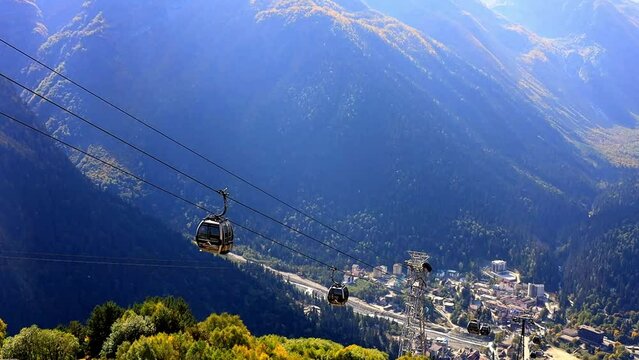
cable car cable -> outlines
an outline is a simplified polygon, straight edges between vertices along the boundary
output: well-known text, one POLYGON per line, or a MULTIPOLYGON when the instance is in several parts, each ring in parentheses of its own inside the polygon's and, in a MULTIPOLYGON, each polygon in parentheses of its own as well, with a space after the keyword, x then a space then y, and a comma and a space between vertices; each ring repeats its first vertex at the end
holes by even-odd
POLYGON ((68 109, 56 102, 28 87, 22 84, 0 72, 0 77, 1 77, 18 86, 24 90, 36 96, 78 119, 88 125, 96 129, 113 138, 139 152, 180 174, 187 177, 192 180, 221 195, 221 190, 214 189, 162 160, 126 140, 101 126, 94 123, 73 111, 68 109))
POLYGON ((71 254, 63 253, 41 252, 10 250, 0 249, 0 254, 6 253, 7 254, 40 256, 61 257, 67 257, 83 259, 115 260, 124 261, 158 262, 177 263, 191 263, 194 265, 205 264, 209 264, 210 262, 198 260, 180 259, 167 259, 149 258, 127 257, 116 257, 93 255, 71 254))
MULTIPOLYGON (((133 178, 186 203, 199 209, 210 213, 210 210, 185 198, 147 180, 120 167, 102 159, 45 132, 12 116, 0 111, 0 115, 44 136, 76 151, 133 178)), ((202 266, 167 264, 151 264, 129 263, 122 263, 111 261, 60 259, 44 258, 40 258, 21 256, 4 256, 0 254, 0 259, 11 259, 41 261, 72 263, 137 266, 158 267, 187 268, 203 268, 202 266)), ((346 274, 350 274, 347 271, 339 270, 325 262, 294 248, 250 228, 236 222, 230 221, 233 225, 246 231, 270 241, 290 251, 315 262, 329 269, 334 272, 340 272, 346 274)), ((372 283, 373 281, 369 279, 363 279, 372 283)))
MULTIPOLYGON (((211 214, 211 211, 205 207, 170 191, 143 178, 127 170, 106 161, 62 140, 55 137, 31 125, 1 111, 0 114, 1 115, 34 131, 66 146, 108 166, 120 172, 146 184, 158 190, 176 198, 188 204, 206 212, 211 214)), ((232 223, 236 226, 281 246, 308 259, 316 262, 332 270, 334 267, 310 255, 304 253, 270 237, 233 221, 232 223)))
MULTIPOLYGON (((0 76, 30 93, 40 98, 96 129, 137 151, 165 166, 179 174, 184 176, 206 188, 221 195, 222 190, 215 189, 203 182, 184 172, 172 165, 164 161, 108 130, 92 122, 71 110, 68 109, 56 102, 0 72, 0 76)), ((371 264, 314 237, 275 218, 236 199, 229 197, 230 200, 270 220, 318 243, 349 258, 354 261, 373 269, 376 267, 371 264)), ((388 272, 382 272, 388 275, 388 272)))
POLYGON ((66 263, 83 264, 106 265, 131 266, 140 267, 168 268, 191 269, 200 269, 223 270, 227 270, 231 267, 209 266, 188 265, 170 264, 161 264, 125 262, 90 260, 59 259, 54 258, 21 256, 8 256, 0 253, 0 260, 22 260, 46 262, 66 263))
POLYGON ((354 243, 370 250, 374 249, 358 241, 338 230, 334 227, 326 224, 315 217, 293 205, 268 192, 261 187, 254 184, 243 177, 221 165, 188 146, 170 136, 141 119, 94 92, 70 78, 1 38, 0 42, 35 62, 91 95, 108 105, 142 125, 189 152, 231 176, 251 187, 292 210, 319 224, 325 228, 354 243))

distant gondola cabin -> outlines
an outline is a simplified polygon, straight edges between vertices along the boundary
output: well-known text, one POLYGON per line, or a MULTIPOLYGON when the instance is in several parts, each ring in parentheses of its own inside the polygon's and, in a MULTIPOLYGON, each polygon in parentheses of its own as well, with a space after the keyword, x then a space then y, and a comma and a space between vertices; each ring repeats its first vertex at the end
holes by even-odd
POLYGON ((342 306, 345 305, 348 299, 349 295, 348 289, 345 285, 341 284, 333 284, 329 289, 327 297, 328 302, 332 305, 342 306))
POLYGON ((480 323, 476 320, 472 320, 468 323, 467 328, 468 333, 478 335, 480 334, 480 323))

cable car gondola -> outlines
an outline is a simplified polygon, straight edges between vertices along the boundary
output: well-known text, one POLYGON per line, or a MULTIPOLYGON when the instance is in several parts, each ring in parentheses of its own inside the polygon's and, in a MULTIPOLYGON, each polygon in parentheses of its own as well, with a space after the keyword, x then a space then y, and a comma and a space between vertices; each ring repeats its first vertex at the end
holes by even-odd
POLYGON ((207 216, 199 223, 193 243, 202 251, 214 254, 223 255, 227 254, 232 250, 234 237, 233 227, 230 221, 224 217, 227 210, 227 202, 228 192, 226 190, 219 190, 224 199, 224 206, 223 211, 219 214, 207 216))
POLYGON ((329 288, 327 298, 328 302, 332 305, 340 306, 344 306, 348 300, 349 294, 348 288, 342 283, 339 283, 334 280, 334 275, 335 269, 333 269, 333 273, 332 277, 333 285, 329 288))
POLYGON ((327 295, 328 302, 332 305, 342 306, 346 304, 349 296, 349 292, 347 287, 343 284, 334 284, 329 288, 328 297, 327 295))
POLYGON ((480 324, 478 320, 472 320, 468 323, 467 328, 468 333, 478 335, 480 335, 480 324))
POLYGON ((542 341, 542 338, 538 335, 534 335, 531 340, 534 344, 539 345, 541 345, 542 341))
POLYGON ((485 336, 489 336, 491 333, 491 328, 489 325, 485 324, 480 324, 480 329, 479 331, 480 335, 485 336))
POLYGON ((488 324, 480 323, 477 319, 469 321, 469 322, 467 326, 467 331, 471 334, 485 336, 489 336, 491 333, 491 328, 488 324))

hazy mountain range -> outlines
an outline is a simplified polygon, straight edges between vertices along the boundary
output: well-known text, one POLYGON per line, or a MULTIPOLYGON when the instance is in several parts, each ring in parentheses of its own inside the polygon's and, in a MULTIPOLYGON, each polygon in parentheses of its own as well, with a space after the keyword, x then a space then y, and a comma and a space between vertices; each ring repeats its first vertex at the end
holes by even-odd
MULTIPOLYGON (((594 289, 617 310, 638 309, 639 300, 621 285, 636 284, 638 274, 623 270, 636 265, 639 248, 626 242, 636 225, 636 177, 639 160, 638 106, 639 72, 633 64, 639 53, 639 4, 620 0, 494 1, 485 5, 475 0, 341 0, 91 1, 3 1, 0 5, 13 15, 0 21, 0 36, 15 44, 211 158, 324 220, 340 219, 337 227, 370 247, 355 247, 160 139, 61 79, 55 78, 1 45, 0 71, 19 80, 218 188, 228 186, 234 195, 368 261, 389 263, 404 259, 406 249, 431 251, 436 265, 474 270, 496 256, 505 258, 522 270, 526 280, 545 282, 552 291, 562 286, 577 300, 586 301, 585 289, 594 289), (586 275, 584 258, 608 266, 586 275), (628 256, 622 267, 612 261, 618 251, 628 256), (603 243, 612 250, 597 254, 603 243), (619 284, 608 294, 611 283, 619 284)), ((220 205, 217 196, 135 153, 24 91, 21 95, 49 131, 95 153, 113 158, 133 171, 209 205, 220 205)), ((70 160, 95 183, 178 231, 190 232, 202 214, 71 153, 70 160)), ((343 266, 349 262, 307 239, 278 228, 236 205, 228 215, 287 241, 290 245, 343 266)), ((241 232, 238 240, 258 252, 296 265, 304 262, 284 250, 241 232)))

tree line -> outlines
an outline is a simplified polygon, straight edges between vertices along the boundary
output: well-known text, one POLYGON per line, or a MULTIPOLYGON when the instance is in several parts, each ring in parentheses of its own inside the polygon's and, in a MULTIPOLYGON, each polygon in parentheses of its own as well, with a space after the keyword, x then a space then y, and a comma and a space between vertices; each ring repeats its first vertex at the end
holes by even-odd
POLYGON ((45 359, 55 360, 84 358, 97 359, 229 359, 320 359, 335 360, 360 359, 387 360, 389 355, 379 350, 366 348, 356 345, 345 346, 333 341, 316 338, 290 339, 277 335, 254 336, 238 316, 227 314, 212 314, 202 321, 197 322, 188 305, 182 298, 168 297, 153 297, 125 309, 111 301, 95 307, 85 322, 73 321, 53 329, 42 329, 34 325, 22 329, 17 335, 6 337, 6 324, 0 320, 0 357, 28 360, 45 359))

